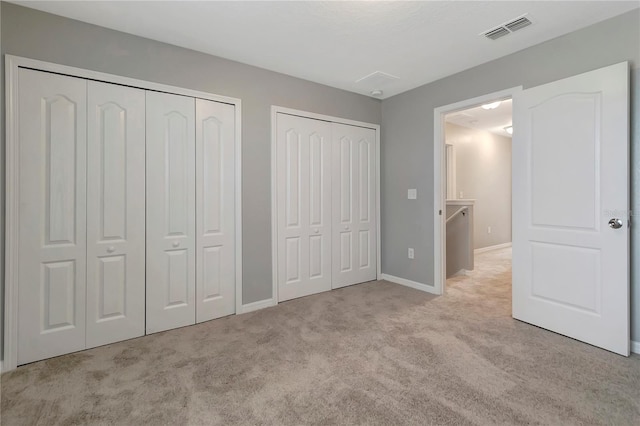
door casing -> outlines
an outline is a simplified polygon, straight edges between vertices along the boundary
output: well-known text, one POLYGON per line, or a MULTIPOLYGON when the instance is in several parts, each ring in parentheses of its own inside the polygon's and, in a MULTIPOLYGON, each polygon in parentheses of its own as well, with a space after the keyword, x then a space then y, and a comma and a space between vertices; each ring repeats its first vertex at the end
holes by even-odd
POLYGON ((261 307, 265 304, 272 306, 278 304, 278 262, 277 237, 278 233, 277 220, 277 167, 276 163, 277 129, 276 124, 277 114, 280 113, 298 116, 306 118, 373 129, 376 133, 375 190, 376 201, 375 205, 376 215, 376 279, 381 279, 381 275, 380 212, 380 125, 352 120, 283 107, 275 105, 271 107, 271 204, 272 260, 272 298, 265 301, 260 301, 261 307))
POLYGON ((446 181, 443 176, 445 168, 445 144, 444 121, 447 114, 471 108, 490 102, 512 98, 514 94, 523 90, 522 86, 517 86, 440 107, 434 109, 434 145, 433 166, 434 196, 433 201, 434 211, 433 227, 434 243, 434 265, 433 286, 425 285, 424 289, 434 294, 441 295, 445 293, 446 278, 445 221, 446 201, 446 181))

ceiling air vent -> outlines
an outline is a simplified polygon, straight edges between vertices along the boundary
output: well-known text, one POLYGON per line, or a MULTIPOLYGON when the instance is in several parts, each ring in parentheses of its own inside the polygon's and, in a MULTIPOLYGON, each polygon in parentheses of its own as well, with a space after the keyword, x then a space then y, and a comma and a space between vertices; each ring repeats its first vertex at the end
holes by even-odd
POLYGON ((481 33, 479 34, 493 40, 503 37, 528 26, 532 24, 532 21, 525 16, 527 15, 523 15, 519 17, 506 22, 490 30, 481 33))
POLYGON ((512 32, 519 30, 523 28, 532 24, 532 23, 526 16, 522 16, 522 17, 516 19, 512 21, 505 24, 504 23, 504 27, 505 27, 512 32))
POLYGON ((494 40, 510 34, 510 31, 503 27, 498 27, 483 34, 488 38, 494 40))

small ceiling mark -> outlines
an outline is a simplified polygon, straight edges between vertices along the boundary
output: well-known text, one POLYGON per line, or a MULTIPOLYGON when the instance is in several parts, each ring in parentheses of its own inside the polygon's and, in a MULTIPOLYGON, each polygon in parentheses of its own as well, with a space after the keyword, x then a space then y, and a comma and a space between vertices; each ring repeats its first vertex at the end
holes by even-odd
POLYGON ((400 79, 399 77, 380 71, 376 71, 357 80, 356 79, 356 83, 364 85, 373 90, 383 87, 388 84, 400 79))

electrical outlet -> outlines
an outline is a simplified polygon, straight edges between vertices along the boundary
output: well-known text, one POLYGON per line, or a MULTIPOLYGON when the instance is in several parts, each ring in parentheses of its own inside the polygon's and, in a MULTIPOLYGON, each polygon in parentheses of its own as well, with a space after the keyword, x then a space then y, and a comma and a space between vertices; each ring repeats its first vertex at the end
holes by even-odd
POLYGON ((488 226, 487 229, 487 233, 490 234, 491 234, 492 230, 491 232, 491 226, 488 226))
POLYGON ((463 191, 459 191, 459 199, 463 199, 464 198, 463 195, 463 191))
POLYGON ((408 189, 408 196, 407 194, 408 199, 414 200, 417 199, 417 189, 408 189))
POLYGON ((408 248, 408 258, 410 259, 414 259, 414 249, 412 248, 408 248))

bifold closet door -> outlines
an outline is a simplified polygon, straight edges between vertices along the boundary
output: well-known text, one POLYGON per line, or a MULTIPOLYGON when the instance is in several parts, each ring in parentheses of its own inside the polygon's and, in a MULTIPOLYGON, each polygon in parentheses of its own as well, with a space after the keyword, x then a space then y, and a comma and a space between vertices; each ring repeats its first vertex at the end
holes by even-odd
POLYGON ((146 332, 152 333, 195 323, 195 179, 195 98, 149 91, 146 94, 146 223, 147 227, 146 252, 146 332))
POLYGON ((18 133, 19 157, 18 172, 20 200, 19 211, 19 263, 18 364, 23 364, 85 348, 86 244, 86 113, 87 81, 80 79, 20 68, 18 76, 18 133))
POLYGON ((87 152, 87 326, 86 343, 87 349, 93 347, 144 335, 145 329, 145 96, 144 90, 104 83, 88 81, 87 152))
POLYGON ((376 152, 376 133, 373 129, 341 124, 332 123, 333 155, 332 161, 333 191, 333 266, 332 287, 337 288, 368 281, 375 280, 377 275, 377 266, 376 245, 377 237, 375 176, 376 152))
POLYGON ((278 114, 276 124, 277 223, 278 277, 278 300, 282 301, 330 290, 331 284, 331 123, 285 114, 278 114))
POLYGON ((235 229, 235 106, 201 99, 196 99, 196 269, 196 322, 207 321, 235 313, 235 247, 234 243, 235 229))

